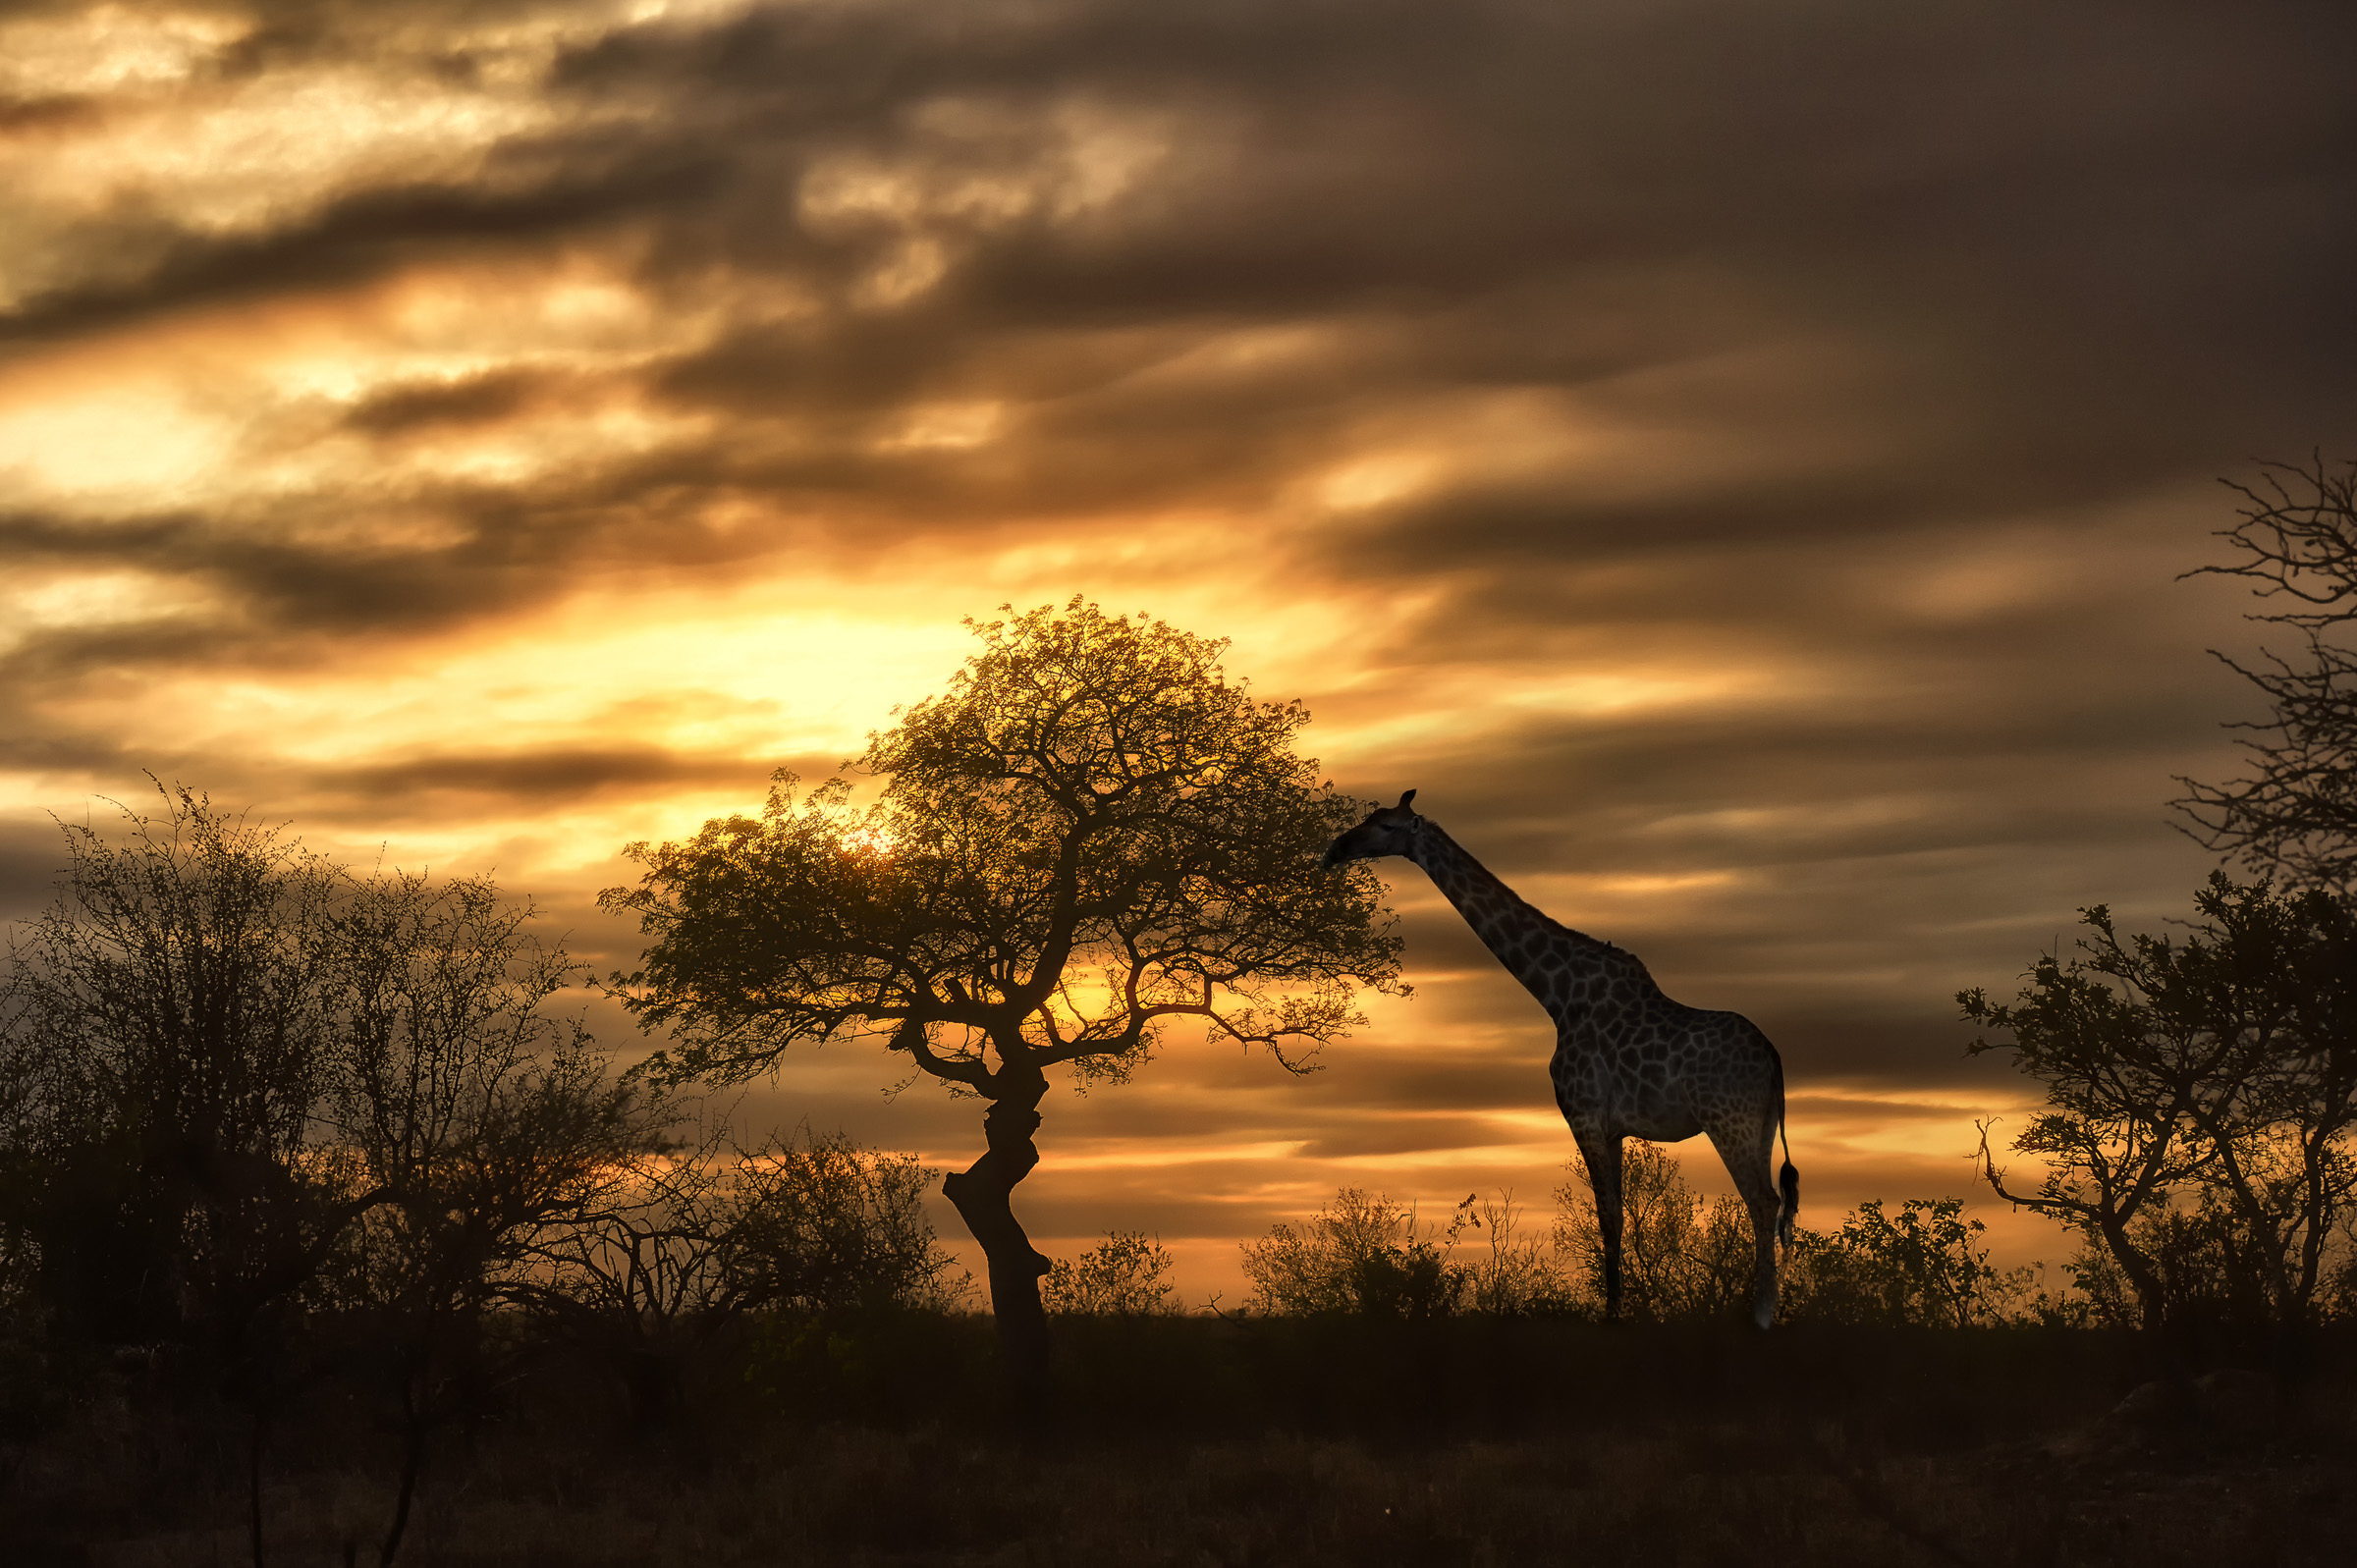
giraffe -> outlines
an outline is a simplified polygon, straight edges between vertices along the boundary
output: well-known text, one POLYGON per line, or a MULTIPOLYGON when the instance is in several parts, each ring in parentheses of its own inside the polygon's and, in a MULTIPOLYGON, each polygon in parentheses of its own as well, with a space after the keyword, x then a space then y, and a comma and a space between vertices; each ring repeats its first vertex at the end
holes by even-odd
POLYGON ((1438 826, 1412 809, 1413 789, 1336 839, 1323 857, 1327 867, 1399 854, 1422 868, 1489 948, 1555 1018, 1559 1036, 1550 1070, 1558 1103, 1589 1170, 1603 1242, 1608 1317, 1619 1316, 1622 1222, 1621 1167, 1624 1138, 1673 1143, 1705 1132, 1730 1172, 1752 1221, 1756 1248, 1753 1321, 1764 1329, 1773 1322, 1777 1304, 1777 1241, 1790 1242, 1798 1202, 1798 1176, 1786 1146, 1780 1179, 1772 1181, 1768 1167, 1783 1129, 1784 1085, 1780 1055, 1761 1030, 1737 1013, 1695 1009, 1668 999, 1633 953, 1557 923, 1523 899, 1438 826))

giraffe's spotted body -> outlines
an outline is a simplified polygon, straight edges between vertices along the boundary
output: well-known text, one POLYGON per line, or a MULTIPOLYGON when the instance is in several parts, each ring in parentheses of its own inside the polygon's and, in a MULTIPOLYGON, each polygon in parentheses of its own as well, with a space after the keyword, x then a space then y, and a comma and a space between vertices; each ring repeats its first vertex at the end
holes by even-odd
POLYGON ((1411 789, 1396 807, 1379 810, 1329 848, 1327 863, 1398 854, 1420 865, 1489 947, 1557 1021, 1558 1043, 1550 1067, 1556 1100, 1590 1170, 1604 1239, 1608 1311, 1618 1313, 1621 1219, 1620 1167, 1625 1137, 1670 1143, 1706 1133, 1726 1162, 1752 1218, 1757 1252, 1754 1317, 1765 1327, 1776 1309, 1776 1241, 1788 1233, 1797 1201, 1797 1176, 1787 1159, 1780 1195, 1770 1167, 1782 1120, 1783 1085, 1780 1056, 1761 1031, 1737 1013, 1691 1008, 1667 998, 1634 954, 1556 923, 1516 894, 1438 827, 1410 810, 1411 789))

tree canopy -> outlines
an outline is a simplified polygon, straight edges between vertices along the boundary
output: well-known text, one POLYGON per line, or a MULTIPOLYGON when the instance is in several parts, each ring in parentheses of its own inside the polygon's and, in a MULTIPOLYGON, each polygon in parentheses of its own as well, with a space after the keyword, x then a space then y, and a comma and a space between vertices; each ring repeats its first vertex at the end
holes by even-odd
POLYGON ((1215 1039, 1268 1048, 1288 1069, 1353 1025, 1356 987, 1397 990, 1398 942, 1379 915, 1374 878, 1322 873, 1317 853, 1365 807, 1318 782, 1316 764, 1291 749, 1308 714, 1298 703, 1258 702, 1220 671, 1222 644, 1152 622, 1115 618, 1077 601, 972 627, 984 645, 938 697, 917 704, 872 740, 858 767, 884 782, 880 797, 863 807, 842 776, 803 792, 782 773, 761 815, 713 821, 689 841, 630 848, 648 871, 638 887, 607 891, 606 907, 635 912, 654 941, 627 991, 643 1023, 677 1030, 678 1043, 655 1059, 663 1077, 740 1080, 767 1071, 794 1041, 875 1033, 938 1079, 996 1098, 1003 1074, 1069 1063, 1084 1078, 1122 1080, 1146 1059, 1168 1024, 1193 1021, 1215 1039))

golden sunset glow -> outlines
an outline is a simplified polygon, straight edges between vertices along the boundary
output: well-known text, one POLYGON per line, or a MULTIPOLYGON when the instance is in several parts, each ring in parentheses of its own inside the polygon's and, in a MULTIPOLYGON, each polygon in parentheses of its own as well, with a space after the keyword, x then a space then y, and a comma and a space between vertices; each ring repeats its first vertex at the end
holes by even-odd
MULTIPOLYGON (((1808 1223, 1868 1198, 1970 1194, 1975 1122, 2027 1105, 2001 1060, 1964 1058, 1952 992, 2012 979, 2097 900, 2142 922, 2177 909, 2210 862, 2166 823, 2174 775, 2220 775, 2245 693, 2204 649, 2249 647, 2236 586, 2178 576, 2213 557, 2220 473, 2348 443, 2345 170, 2303 174, 2235 92, 2165 94, 2110 56, 2058 76, 1974 31, 1950 91, 1891 95, 1847 6, 1776 21, 1739 6, 1369 9, 1348 22, 1283 5, 1236 30, 1173 6, 563 3, 444 9, 394 3, 341 10, 199 4, 34 7, 0 23, 0 898, 20 918, 47 899, 57 830, 180 781, 351 861, 497 875, 601 972, 632 963, 637 937, 593 896, 635 873, 621 848, 759 807, 774 769, 821 781, 974 649, 961 621, 1081 596, 1228 642, 1228 674, 1314 712, 1306 744, 1345 789, 1417 804, 1551 914, 1636 950, 1677 999, 1754 1016, 1783 1051, 1808 1223), (2199 135, 2206 165, 2267 174, 2205 185, 2169 151, 2199 135)), ((1240 1291, 1234 1245, 1354 1184, 1433 1206, 1507 1188, 1542 1228, 1570 1144, 1548 1094, 1549 1024, 1411 866, 1390 862, 1414 986, 1304 1080, 1176 1030, 1133 1085, 1053 1097, 1019 1211, 1046 1251, 1068 1256, 1111 1226, 1159 1232, 1190 1296, 1240 1291)), ((809 1051, 739 1109, 964 1165, 979 1149, 975 1111, 850 1042, 809 1051)), ((2065 1253, 2057 1233, 1975 1201, 2008 1261, 2065 1253)), ((2244 46, 2182 18, 2150 45, 2159 62, 2244 46)), ((599 1001, 599 1035, 626 1058, 649 1045, 599 1001)), ((2281 104, 2307 101, 2284 55, 2268 66, 2281 104)), ((1688 1178, 1726 1191, 1717 1161, 1686 1145, 1688 1178)))

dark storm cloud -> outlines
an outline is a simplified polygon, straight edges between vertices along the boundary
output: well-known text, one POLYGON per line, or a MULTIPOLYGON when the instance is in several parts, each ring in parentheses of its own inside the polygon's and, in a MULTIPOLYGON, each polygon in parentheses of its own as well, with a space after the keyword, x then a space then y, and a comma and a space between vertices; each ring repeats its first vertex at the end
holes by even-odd
MULTIPOLYGON (((1355 417, 1401 398, 1505 388, 1570 389, 1639 418, 1664 397, 1707 435, 1774 431, 1791 412, 1846 432, 1844 457, 1604 493, 1558 481, 1460 483, 1330 533, 1325 568, 1383 578, 1450 566, 1541 576, 1554 565, 1751 540, 1971 528, 2008 508, 2118 497, 2339 436, 2357 401, 2346 380, 2354 113, 2330 66, 2351 29, 2333 9, 1806 6, 1302 6, 783 7, 718 23, 628 27, 561 53, 542 87, 557 124, 500 141, 465 183, 367 182, 256 233, 93 217, 81 242, 108 263, 20 304, 6 330, 46 341, 128 330, 155 316, 315 293, 474 256, 633 237, 643 285, 685 305, 720 272, 794 280, 832 301, 911 235, 947 248, 941 282, 904 308, 740 320, 709 347, 616 373, 661 406, 721 416, 721 431, 596 470, 404 497, 466 527, 468 542, 389 562, 214 532, 110 536, 125 557, 223 579, 254 622, 311 635, 486 618, 561 590, 569 570, 633 559, 708 570, 823 531, 860 545, 1185 502, 1262 503, 1355 417), (960 205, 828 224, 795 209, 795 181, 846 154, 979 180, 1034 174, 1058 155, 1053 110, 1081 99, 1169 114, 1178 142, 1097 217, 1059 223, 1045 201, 995 223, 960 205), (1337 324, 1342 342, 1297 367, 1158 384, 1150 373, 1215 330, 1300 319, 1337 324), (876 422, 913 402, 948 395, 1014 399, 1015 430, 981 454, 879 454, 876 422), (1836 345, 1861 367, 1812 384, 1805 366, 1647 394, 1630 377, 1794 341, 1836 345), (777 527, 715 537, 702 512, 749 496, 775 508, 777 527), (991 107, 972 124, 925 118, 945 101, 991 107)), ((233 76, 375 56, 466 81, 468 46, 431 44, 460 11, 274 12, 222 69, 233 76)), ((351 429, 390 441, 435 422, 497 425, 532 412, 537 371, 379 390, 350 411, 351 429)))
POLYGON ((563 746, 513 754, 448 755, 389 760, 361 768, 327 771, 313 777, 312 788, 358 799, 373 813, 382 813, 388 800, 409 800, 419 809, 449 810, 446 800, 430 808, 417 801, 420 795, 489 795, 506 802, 546 802, 576 799, 619 788, 746 783, 745 759, 734 754, 699 757, 684 756, 655 747, 587 747, 563 746))
POLYGON ((668 206, 691 204, 718 177, 711 159, 667 157, 657 150, 631 158, 620 169, 552 170, 530 157, 509 190, 495 160, 484 186, 427 185, 356 191, 297 227, 224 239, 193 230, 166 230, 149 221, 131 227, 97 223, 78 237, 85 248, 108 257, 115 272, 126 256, 145 256, 147 264, 131 278, 103 277, 38 294, 0 315, 0 345, 130 328, 167 312, 244 304, 352 287, 427 260, 444 262, 495 249, 545 245, 574 231, 622 218, 658 217, 668 206))
POLYGON ((556 536, 595 517, 595 500, 586 496, 570 508, 554 495, 521 515, 490 487, 453 487, 408 500, 425 514, 457 509, 476 522, 516 522, 444 549, 392 555, 256 536, 200 515, 131 519, 94 529, 58 517, 19 518, 0 525, 0 558, 21 568, 57 563, 120 565, 220 589, 243 615, 223 621, 195 622, 184 616, 100 628, 66 626, 35 633, 5 656, 4 669, 18 679, 61 680, 84 672, 210 655, 234 663, 322 636, 431 627, 535 602, 562 588, 538 568, 579 540, 556 536))

